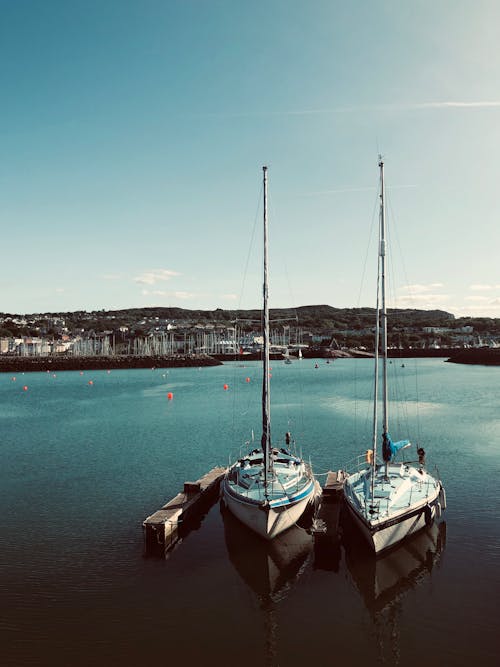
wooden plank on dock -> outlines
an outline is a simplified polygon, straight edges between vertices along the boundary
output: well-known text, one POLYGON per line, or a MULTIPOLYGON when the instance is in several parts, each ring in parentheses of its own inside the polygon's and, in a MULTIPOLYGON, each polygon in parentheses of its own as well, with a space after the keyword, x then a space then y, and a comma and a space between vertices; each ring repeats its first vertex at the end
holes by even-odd
POLYGON ((195 482, 185 482, 184 491, 179 493, 161 508, 146 518, 143 522, 146 551, 160 547, 166 551, 178 541, 180 528, 187 529, 189 523, 199 519, 208 506, 217 496, 220 482, 226 471, 224 467, 216 467, 211 470, 200 479, 195 482))
POLYGON ((323 488, 323 495, 328 496, 335 496, 339 495, 342 491, 344 483, 344 475, 343 471, 339 470, 340 471, 329 471, 327 474, 327 478, 325 484, 323 488))

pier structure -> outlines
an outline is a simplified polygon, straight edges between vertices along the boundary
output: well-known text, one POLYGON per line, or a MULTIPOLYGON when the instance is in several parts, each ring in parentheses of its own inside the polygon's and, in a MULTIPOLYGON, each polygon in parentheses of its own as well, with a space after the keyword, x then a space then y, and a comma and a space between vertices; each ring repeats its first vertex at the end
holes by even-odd
POLYGON ((220 483, 227 469, 223 467, 215 467, 195 482, 185 482, 183 491, 179 493, 159 509, 143 521, 144 541, 146 554, 163 550, 164 553, 168 552, 189 529, 189 527, 197 522, 218 497, 220 483))
POLYGON ((337 471, 328 471, 325 484, 323 487, 323 496, 326 496, 337 499, 341 496, 343 488, 345 477, 345 473, 341 470, 337 471))

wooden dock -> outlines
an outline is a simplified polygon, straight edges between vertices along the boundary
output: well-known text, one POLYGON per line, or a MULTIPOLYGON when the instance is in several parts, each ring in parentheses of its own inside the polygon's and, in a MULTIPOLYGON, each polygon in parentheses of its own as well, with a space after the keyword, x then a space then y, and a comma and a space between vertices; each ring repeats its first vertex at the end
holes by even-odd
POLYGON ((182 535, 188 531, 190 526, 200 519, 203 514, 218 497, 219 485, 227 469, 222 467, 216 467, 211 470, 200 479, 195 482, 185 482, 183 491, 179 493, 162 507, 143 521, 145 549, 147 553, 160 550, 165 552, 172 548, 182 535))
POLYGON ((341 470, 337 471, 328 471, 325 484, 323 488, 323 497, 329 497, 338 498, 342 492, 345 479, 344 472, 341 470))

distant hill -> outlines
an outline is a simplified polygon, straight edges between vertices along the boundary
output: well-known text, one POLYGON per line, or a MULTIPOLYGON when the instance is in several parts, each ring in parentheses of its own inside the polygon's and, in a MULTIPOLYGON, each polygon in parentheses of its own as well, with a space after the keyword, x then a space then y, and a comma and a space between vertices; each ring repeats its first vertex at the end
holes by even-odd
MULTIPOLYGON (((131 330, 145 331, 158 324, 164 326, 167 321, 181 327, 198 325, 209 325, 229 326, 239 321, 242 328, 254 329, 261 316, 260 310, 233 310, 217 308, 213 310, 187 309, 175 307, 145 307, 114 310, 55 312, 18 315, 14 314, 0 314, 0 336, 8 335, 9 330, 16 335, 20 333, 33 333, 37 328, 48 333, 57 331, 57 320, 64 320, 66 328, 72 331, 83 330, 96 332, 127 327, 131 330)), ((295 308, 274 308, 270 310, 271 326, 298 325, 304 330, 315 334, 369 329, 374 326, 375 314, 374 308, 337 308, 327 305, 308 305, 295 308)), ((454 329, 468 325, 472 326, 476 334, 500 332, 500 319, 486 318, 457 318, 443 310, 389 309, 389 325, 391 330, 402 328, 440 327, 454 329)))

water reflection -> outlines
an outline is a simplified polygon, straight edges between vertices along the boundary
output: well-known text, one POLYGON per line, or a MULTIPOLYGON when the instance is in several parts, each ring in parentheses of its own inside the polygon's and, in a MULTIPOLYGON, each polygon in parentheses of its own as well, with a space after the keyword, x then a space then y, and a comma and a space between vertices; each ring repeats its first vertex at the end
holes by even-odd
POLYGON ((400 664, 400 627, 404 599, 408 592, 426 582, 439 562, 446 544, 446 523, 435 523, 411 538, 405 540, 396 548, 376 558, 365 546, 354 539, 349 527, 344 527, 343 538, 346 565, 355 586, 361 596, 373 622, 380 662, 396 665, 400 664))
POLYGON ((313 550, 313 541, 310 533, 305 529, 298 526, 293 527, 269 542, 255 535, 244 526, 226 509, 221 506, 221 511, 224 527, 224 536, 230 562, 244 581, 256 595, 260 607, 264 613, 266 646, 265 651, 265 664, 269 666, 277 664, 277 631, 276 606, 285 598, 307 567, 313 550))

